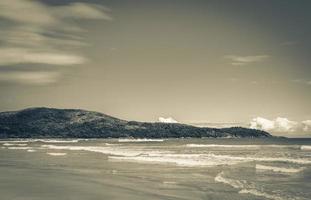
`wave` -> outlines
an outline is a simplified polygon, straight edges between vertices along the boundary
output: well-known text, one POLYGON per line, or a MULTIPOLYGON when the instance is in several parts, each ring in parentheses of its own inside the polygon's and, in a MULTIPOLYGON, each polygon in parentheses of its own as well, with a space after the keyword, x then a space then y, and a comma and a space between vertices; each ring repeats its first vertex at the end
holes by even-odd
POLYGON ((25 143, 29 142, 29 140, 0 140, 0 143, 25 143))
POLYGON ((299 148, 302 150, 311 150, 311 146, 309 145, 303 145, 299 148))
POLYGON ((226 145, 210 144, 186 144, 187 147, 199 147, 214 148, 260 148, 260 145, 226 145))
POLYGON ((42 148, 52 149, 61 150, 83 151, 87 151, 92 152, 101 153, 109 155, 122 156, 135 156, 144 155, 151 156, 158 155, 164 153, 171 153, 168 151, 159 151, 143 150, 126 148, 109 146, 105 147, 91 146, 66 146, 48 145, 41 145, 42 148))
MULTIPOLYGON (((285 162, 301 164, 311 164, 311 160, 301 159, 285 158, 279 157, 275 158, 271 157, 242 157, 226 155, 204 154, 162 154, 158 156, 146 157, 147 156, 128 157, 120 158, 123 160, 134 161, 155 162, 174 163, 178 165, 187 166, 208 166, 229 165, 233 165, 251 161, 276 162, 285 162)), ((118 159, 117 157, 113 159, 118 159)))
POLYGON ((163 139, 150 139, 144 138, 142 139, 118 139, 118 142, 162 142, 165 140, 163 139))
POLYGON ((281 167, 269 166, 256 164, 256 170, 266 170, 275 172, 288 173, 297 173, 305 169, 304 167, 298 168, 285 168, 281 167))
POLYGON ((107 146, 119 146, 121 144, 116 144, 108 143, 104 143, 106 147, 107 146))
POLYGON ((189 167, 198 167, 203 166, 207 167, 212 166, 227 165, 231 165, 238 164, 245 161, 238 160, 218 159, 214 159, 214 157, 208 157, 202 154, 159 154, 161 155, 156 155, 146 156, 142 155, 136 156, 128 156, 124 157, 116 156, 109 156, 108 158, 111 160, 123 161, 132 162, 151 163, 166 164, 173 164, 178 166, 189 167))
POLYGON ((111 155, 110 159, 114 160, 125 161, 153 163, 155 162, 160 163, 169 163, 182 166, 187 166, 191 167, 200 166, 206 166, 229 165, 233 165, 241 163, 254 161, 265 162, 285 162, 301 164, 311 164, 311 160, 299 158, 275 157, 265 157, 243 156, 221 155, 211 154, 213 153, 205 154, 181 154, 175 153, 171 151, 159 150, 153 150, 141 148, 128 148, 121 146, 69 146, 47 145, 41 145, 42 148, 61 150, 86 151, 106 154, 107 155, 111 155))
POLYGON ((277 200, 283 200, 285 199, 277 195, 270 194, 256 190, 257 189, 243 189, 238 192, 241 194, 251 194, 256 196, 263 197, 268 199, 277 200))
POLYGON ((27 146, 27 144, 11 143, 4 143, 3 146, 27 146))
POLYGON ((225 172, 220 172, 222 173, 216 174, 218 175, 214 178, 215 182, 223 183, 231 186, 231 187, 239 189, 240 188, 244 188, 244 184, 240 181, 227 178, 225 178, 223 177, 224 173, 225 172))
POLYGON ((245 156, 246 157, 239 156, 221 155, 210 154, 206 154, 212 157, 219 158, 225 158, 233 160, 249 161, 253 161, 270 162, 284 162, 300 164, 311 164, 311 160, 307 159, 297 158, 277 157, 263 157, 245 156))
POLYGON ((297 145, 229 145, 211 144, 186 144, 187 147, 210 148, 237 148, 246 149, 250 149, 267 148, 265 147, 274 148, 299 148, 299 146, 297 145))
POLYGON ((76 143, 82 140, 87 141, 87 139, 77 139, 69 140, 53 139, 25 139, 21 140, 4 140, 0 141, 0 143, 27 143, 34 142, 51 143, 76 143))
POLYGON ((47 152, 48 155, 55 156, 64 156, 68 154, 66 153, 59 153, 47 152))
MULTIPOLYGON (((227 178, 224 177, 224 172, 221 172, 214 178, 215 182, 222 183, 230 186, 236 189, 238 189, 240 194, 251 194, 256 196, 263 197, 268 199, 277 200, 284 200, 285 198, 275 194, 269 194, 265 192, 260 191, 255 188, 253 184, 248 184, 245 180, 241 181, 227 178)), ((291 199, 293 198, 288 198, 291 199)))
POLYGON ((76 143, 80 141, 80 139, 69 140, 65 140, 49 139, 34 139, 36 140, 32 140, 32 142, 36 142, 51 143, 76 143))
POLYGON ((13 150, 25 150, 34 149, 31 147, 8 147, 8 149, 13 150))
POLYGON ((177 184, 177 182, 173 181, 163 181, 162 183, 164 184, 173 185, 177 184))

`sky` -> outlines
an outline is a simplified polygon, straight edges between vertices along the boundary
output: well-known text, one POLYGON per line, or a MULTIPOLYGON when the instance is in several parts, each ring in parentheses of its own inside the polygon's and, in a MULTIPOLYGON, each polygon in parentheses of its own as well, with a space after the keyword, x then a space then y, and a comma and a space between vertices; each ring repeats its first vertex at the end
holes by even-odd
POLYGON ((311 1, 307 0, 294 1, 290 0, 164 0, 91 0, 85 1, 63 0, 0 0, 0 111, 15 110, 32 107, 78 108, 102 112, 125 120, 175 122, 199 125, 211 125, 215 126, 238 125, 266 130, 276 135, 299 137, 311 137, 311 59, 310 55, 311 49, 311 1))

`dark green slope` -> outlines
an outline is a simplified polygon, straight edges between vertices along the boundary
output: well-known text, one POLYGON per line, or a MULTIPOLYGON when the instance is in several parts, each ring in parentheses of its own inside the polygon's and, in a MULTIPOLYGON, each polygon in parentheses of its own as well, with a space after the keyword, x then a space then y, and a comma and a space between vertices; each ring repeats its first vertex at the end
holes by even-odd
POLYGON ((75 109, 36 108, 31 108, 20 111, 6 112, 0 113, 0 138, 85 138, 115 138, 124 137, 147 138, 169 138, 192 137, 200 138, 201 137, 272 137, 269 133, 263 131, 238 127, 220 129, 212 128, 201 128, 183 124, 153 123, 130 121, 121 120, 101 113, 75 109))

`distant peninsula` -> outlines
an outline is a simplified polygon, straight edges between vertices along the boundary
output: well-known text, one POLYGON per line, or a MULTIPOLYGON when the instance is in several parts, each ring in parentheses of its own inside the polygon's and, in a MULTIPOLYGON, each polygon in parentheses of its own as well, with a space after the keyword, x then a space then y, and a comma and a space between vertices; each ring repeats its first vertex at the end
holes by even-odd
POLYGON ((130 121, 122 120, 102 113, 77 109, 61 109, 40 107, 38 108, 30 108, 18 111, 0 112, 0 138, 86 138, 201 138, 205 137, 212 138, 224 137, 243 138, 261 138, 272 137, 269 133, 259 130, 240 127, 222 128, 197 127, 189 125, 177 123, 158 123, 130 121))

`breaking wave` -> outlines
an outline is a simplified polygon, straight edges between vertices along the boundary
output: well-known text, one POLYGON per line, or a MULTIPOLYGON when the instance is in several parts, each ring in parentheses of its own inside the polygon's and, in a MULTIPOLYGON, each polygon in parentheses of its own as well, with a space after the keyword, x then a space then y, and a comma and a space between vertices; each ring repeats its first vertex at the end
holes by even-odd
MULTIPOLYGON (((243 189, 238 192, 241 194, 251 194, 256 196, 263 197, 268 199, 277 200, 283 200, 285 199, 277 195, 265 193, 266 192, 262 192, 255 189, 243 189)), ((288 200, 290 200, 289 198, 288 200)))
POLYGON ((118 139, 118 142, 162 142, 165 140, 163 139, 150 139, 144 138, 142 139, 118 139))
POLYGON ((3 146, 27 146, 27 144, 23 143, 24 144, 14 143, 4 143, 3 146))
POLYGON ((304 167, 298 168, 287 168, 281 167, 269 166, 256 164, 256 170, 266 170, 275 172, 288 173, 297 173, 305 169, 304 167))
POLYGON ((260 148, 260 145, 226 145, 210 144, 186 144, 187 147, 197 147, 212 148, 260 148))
POLYGON ((8 147, 8 149, 13 150, 25 150, 34 149, 31 147, 8 147))
MULTIPOLYGON (((285 200, 285 198, 275 194, 269 194, 265 192, 259 191, 258 189, 254 188, 253 184, 248 184, 247 181, 243 180, 243 181, 236 180, 224 177, 224 173, 222 172, 221 172, 214 178, 215 182, 222 183, 230 186, 236 189, 238 189, 240 194, 251 194, 256 196, 263 197, 268 199, 277 200, 285 200)), ((292 199, 291 197, 290 199, 292 199)))
POLYGON ((297 145, 231 145, 213 144, 186 144, 187 147, 202 148, 233 148, 248 149, 252 149, 267 148, 265 147, 272 148, 299 148, 299 146, 297 145))
POLYGON ((59 153, 47 152, 48 155, 55 156, 64 156, 68 154, 66 153, 59 153))
POLYGON ((122 156, 133 156, 146 155, 151 156, 156 155, 162 153, 169 153, 169 151, 158 151, 146 150, 132 149, 128 148, 124 148, 116 147, 118 148, 107 146, 108 147, 88 146, 67 146, 47 145, 41 145, 41 147, 50 149, 63 150, 81 151, 85 151, 101 153, 109 155, 122 156))
POLYGON ((34 139, 36 140, 32 140, 32 142, 36 142, 51 143, 76 143, 80 141, 80 139, 68 140, 64 140, 48 139, 34 139))
POLYGON ((41 145, 42 148, 61 150, 84 151, 95 152, 110 155, 109 159, 113 160, 126 161, 136 162, 155 163, 167 163, 174 164, 182 166, 187 166, 191 167, 198 166, 207 166, 228 165, 232 165, 241 163, 246 162, 256 161, 263 162, 283 162, 301 164, 311 164, 311 160, 299 158, 277 157, 267 157, 245 156, 218 155, 212 153, 204 154, 185 154, 175 153, 171 151, 163 150, 156 150, 133 148, 129 148, 121 146, 89 146, 69 146, 47 145, 41 145))
POLYGON ((125 157, 115 156, 109 156, 109 159, 112 160, 122 161, 133 162, 150 163, 169 164, 173 164, 179 166, 189 167, 208 166, 226 165, 230 165, 237 164, 242 162, 244 161, 238 161, 222 159, 215 160, 211 158, 205 158, 203 159, 199 156, 195 154, 190 154, 188 155, 183 155, 185 156, 177 155, 171 155, 149 156, 134 156, 130 157, 130 156, 125 157))
POLYGON ((309 145, 304 145, 299 148, 302 150, 311 150, 311 146, 309 145))
POLYGON ((116 144, 108 143, 104 143, 106 147, 107 146, 119 146, 121 144, 116 144))

